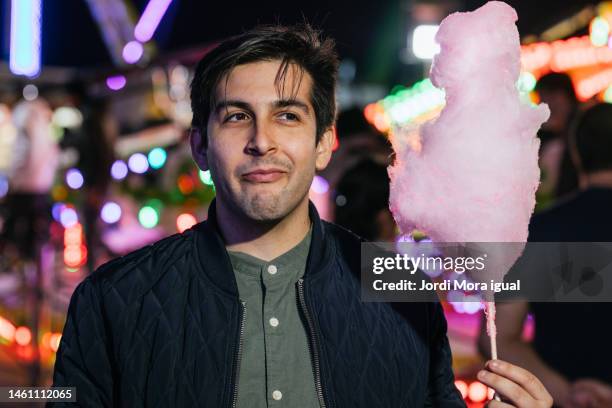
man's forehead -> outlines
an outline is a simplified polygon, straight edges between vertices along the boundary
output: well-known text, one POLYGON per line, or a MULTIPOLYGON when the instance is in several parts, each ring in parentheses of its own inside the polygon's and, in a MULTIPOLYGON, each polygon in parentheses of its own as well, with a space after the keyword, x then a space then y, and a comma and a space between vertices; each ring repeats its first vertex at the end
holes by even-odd
POLYGON ((294 99, 301 100, 310 105, 310 93, 312 82, 310 75, 296 63, 289 63, 285 69, 279 59, 271 61, 260 61, 239 65, 233 68, 219 80, 216 89, 216 100, 256 100, 271 103, 278 100, 290 100, 294 99))

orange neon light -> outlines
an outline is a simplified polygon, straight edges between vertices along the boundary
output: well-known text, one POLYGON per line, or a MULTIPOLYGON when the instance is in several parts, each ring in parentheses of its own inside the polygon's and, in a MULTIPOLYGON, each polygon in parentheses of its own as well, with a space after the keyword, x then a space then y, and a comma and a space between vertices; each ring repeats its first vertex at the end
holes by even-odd
POLYGON ((575 86, 577 97, 582 100, 586 100, 606 89, 612 82, 612 66, 588 77, 578 81, 575 86))
POLYGON ((529 71, 546 71, 550 70, 558 72, 600 64, 608 64, 612 63, 612 48, 606 47, 595 47, 591 42, 589 36, 584 36, 580 37, 573 37, 566 40, 558 40, 550 43, 542 42, 521 46, 521 61, 523 69, 529 71))

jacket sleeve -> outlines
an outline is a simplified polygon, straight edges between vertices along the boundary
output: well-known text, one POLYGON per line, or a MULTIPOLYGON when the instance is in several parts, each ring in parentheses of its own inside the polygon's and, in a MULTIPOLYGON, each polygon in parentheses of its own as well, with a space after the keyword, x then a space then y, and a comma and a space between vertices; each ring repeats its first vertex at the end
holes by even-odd
MULTIPOLYGON (((72 296, 69 307, 67 317, 56 358, 53 380, 53 386, 76 387, 77 406, 85 407, 109 407, 113 405, 113 381, 111 355, 109 344, 109 336, 105 327, 101 305, 101 295, 93 280, 89 277, 76 287, 72 296)), ((47 407, 74 407, 75 403, 49 403, 47 407)))
POLYGON ((425 407, 466 407, 466 404, 460 393, 454 384, 454 375, 452 369, 452 357, 449 342, 447 336, 447 324, 440 303, 436 302, 431 304, 433 308, 432 317, 432 335, 430 343, 430 372, 425 407))

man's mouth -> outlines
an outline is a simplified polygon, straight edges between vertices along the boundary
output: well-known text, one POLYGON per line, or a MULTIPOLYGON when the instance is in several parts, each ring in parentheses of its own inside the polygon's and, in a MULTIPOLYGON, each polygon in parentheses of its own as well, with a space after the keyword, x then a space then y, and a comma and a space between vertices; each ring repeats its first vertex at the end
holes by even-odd
POLYGON ((256 169, 243 174, 242 177, 244 180, 255 183, 268 183, 273 182, 278 180, 286 174, 286 171, 276 168, 271 168, 267 169, 256 169))

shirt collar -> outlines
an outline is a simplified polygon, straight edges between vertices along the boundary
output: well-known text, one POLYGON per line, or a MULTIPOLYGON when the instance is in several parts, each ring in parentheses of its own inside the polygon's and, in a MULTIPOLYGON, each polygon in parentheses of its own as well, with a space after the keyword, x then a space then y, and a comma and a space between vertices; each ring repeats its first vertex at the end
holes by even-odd
MULTIPOLYGON (((219 232, 216 213, 216 199, 213 199, 209 207, 207 220, 193 227, 195 234, 194 244, 197 258, 204 279, 208 279, 211 283, 230 296, 237 297, 238 291, 230 259, 223 240, 219 232)), ((328 239, 323 220, 321 220, 313 202, 309 200, 309 215, 311 222, 311 239, 305 267, 304 279, 308 280, 323 273, 331 263, 333 250, 331 246, 332 242, 328 239)))
POLYGON ((270 265, 275 265, 281 271, 290 270, 299 277, 303 274, 307 258, 311 240, 312 230, 312 224, 302 240, 292 248, 275 258, 269 261, 264 260, 246 253, 238 251, 228 251, 234 269, 238 272, 253 276, 259 276, 262 269, 266 268, 270 265))

